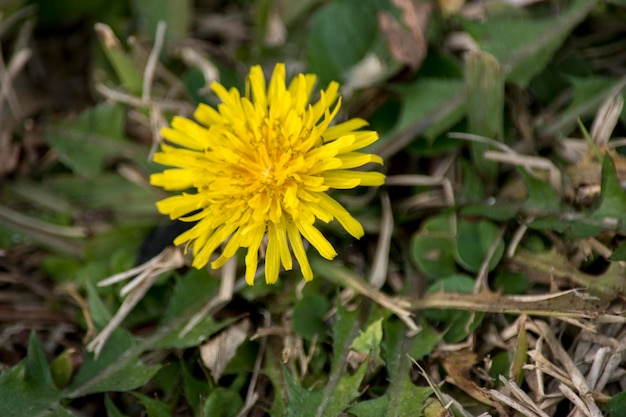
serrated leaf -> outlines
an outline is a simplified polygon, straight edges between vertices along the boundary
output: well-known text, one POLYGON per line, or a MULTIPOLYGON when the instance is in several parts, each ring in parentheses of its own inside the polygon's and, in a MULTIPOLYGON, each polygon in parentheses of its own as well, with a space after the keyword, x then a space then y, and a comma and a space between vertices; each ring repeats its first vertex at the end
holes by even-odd
POLYGON ((349 410, 350 414, 359 417, 383 417, 385 416, 389 406, 389 398, 386 394, 380 397, 372 400, 368 400, 360 402, 350 407, 349 410))
POLYGON ((324 397, 323 390, 310 391, 300 386, 286 368, 283 368, 283 372, 286 385, 288 401, 287 406, 286 416, 301 417, 315 416, 318 409, 324 397))
POLYGON ((57 389, 54 384, 50 370, 47 362, 46 355, 34 331, 31 331, 29 339, 27 356, 25 357, 24 377, 26 384, 43 396, 49 395, 53 396, 57 393, 57 389))
POLYGON ((371 324, 354 339, 352 343, 352 349, 359 353, 371 355, 377 365, 382 365, 384 362, 380 356, 381 350, 381 344, 383 336, 382 325, 383 318, 380 318, 371 324))
POLYGON ((398 395, 390 396, 389 407, 385 415, 387 417, 410 417, 418 415, 422 415, 422 411, 428 398, 429 398, 433 391, 429 386, 417 386, 412 383, 411 379, 407 376, 402 383, 401 389, 398 395))
POLYGON ((171 417, 170 407, 168 405, 157 399, 151 398, 139 393, 133 392, 132 395, 139 399, 140 403, 145 407, 148 417, 171 417))
POLYGON ((334 323, 332 327, 333 339, 333 359, 331 369, 337 369, 340 365, 341 355, 344 350, 348 348, 349 343, 356 337, 356 327, 358 324, 358 310, 349 311, 341 305, 338 305, 334 323))
MULTIPOLYGON (((29 350, 25 359, 17 365, 0 373, 0 415, 4 417, 41 417, 48 416, 60 409, 59 401, 62 397, 61 392, 54 387, 45 358, 45 354, 33 331, 29 341, 29 350)), ((68 413, 58 415, 72 415, 68 413)))
POLYGON ((130 158, 140 161, 145 161, 146 149, 124 140, 124 110, 120 104, 105 103, 92 108, 82 113, 76 120, 70 121, 65 120, 48 125, 44 134, 47 141, 51 148, 57 152, 61 160, 76 173, 87 178, 94 178, 102 172, 106 159, 115 156, 130 158))
POLYGON ((480 49, 494 55, 507 73, 506 79, 523 88, 527 86, 530 80, 544 69, 554 54, 568 35, 582 19, 586 17, 596 4, 596 0, 573 0, 567 10, 552 18, 536 19, 525 17, 504 17, 487 19, 483 22, 476 22, 467 20, 462 22, 465 29, 478 42, 480 49))
POLYGON ((67 396, 73 398, 99 392, 116 391, 128 391, 144 385, 152 378, 161 367, 160 365, 145 365, 138 358, 128 354, 136 344, 132 336, 121 329, 118 329, 112 333, 97 359, 92 352, 86 353, 83 364, 73 380, 67 391, 67 396))

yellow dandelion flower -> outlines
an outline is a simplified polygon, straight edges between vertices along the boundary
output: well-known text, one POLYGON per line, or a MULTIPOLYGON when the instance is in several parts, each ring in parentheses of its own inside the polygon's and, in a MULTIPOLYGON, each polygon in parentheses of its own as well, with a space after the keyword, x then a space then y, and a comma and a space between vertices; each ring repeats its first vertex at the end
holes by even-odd
POLYGON ((309 104, 316 77, 310 74, 300 74, 286 85, 284 64, 277 64, 267 87, 262 69, 258 66, 252 67, 247 80, 245 98, 235 88, 228 90, 216 81, 210 86, 221 102, 216 109, 201 103, 194 113, 195 121, 175 116, 169 128, 164 128, 160 134, 166 139, 153 161, 173 168, 151 175, 150 183, 170 191, 195 189, 195 193, 183 193, 157 202, 157 210, 173 219, 198 223, 174 240, 175 245, 185 244, 193 250, 193 267, 202 268, 210 261, 214 252, 224 243, 221 255, 211 262, 211 268, 219 268, 241 248, 248 248, 245 260, 247 282, 252 285, 256 274, 259 252, 264 252, 266 282, 273 283, 277 280, 281 264, 286 271, 292 269, 292 253, 300 265, 302 274, 307 281, 314 277, 303 244, 303 237, 326 259, 336 257, 335 249, 315 226, 316 219, 326 222, 336 219, 350 235, 359 238, 364 234, 361 224, 340 204, 326 193, 331 189, 349 189, 359 186, 381 186, 386 176, 380 173, 350 170, 372 162, 382 164, 382 160, 378 155, 356 152, 376 141, 379 137, 375 131, 361 130, 367 123, 361 119, 353 119, 330 126, 340 108, 339 85, 332 81, 316 103, 309 104))

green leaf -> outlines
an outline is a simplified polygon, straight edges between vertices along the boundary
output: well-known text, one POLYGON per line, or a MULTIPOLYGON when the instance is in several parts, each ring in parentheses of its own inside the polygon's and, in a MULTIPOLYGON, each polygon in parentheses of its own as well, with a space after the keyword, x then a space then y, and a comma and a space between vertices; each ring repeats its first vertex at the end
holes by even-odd
MULTIPOLYGON (((469 124, 469 132, 496 140, 501 140, 503 135, 504 89, 504 75, 497 61, 490 53, 478 51, 467 54, 465 68, 465 82, 467 90, 467 112, 469 124)), ((485 159, 483 155, 490 148, 488 144, 471 141, 470 145, 474 169, 488 178, 496 178, 498 166, 496 162, 485 159)))
POLYGON ((486 259, 491 248, 495 244, 497 245, 496 249, 488 264, 488 271, 493 270, 499 262, 504 252, 505 246, 503 241, 496 242, 500 234, 498 227, 492 223, 487 221, 470 222, 462 220, 458 222, 457 228, 456 251, 456 259, 467 271, 477 273, 480 269, 482 264, 486 259))
POLYGON ((381 350, 381 344, 383 336, 382 325, 383 318, 380 318, 368 326, 366 330, 361 332, 352 342, 352 349, 360 353, 371 355, 377 365, 382 365, 384 362, 380 356, 381 350))
POLYGON ((550 185, 547 181, 534 177, 522 169, 519 169, 518 171, 524 182, 527 188, 528 194, 526 201, 524 203, 524 208, 531 213, 538 213, 545 214, 558 212, 561 204, 561 200, 559 196, 550 185))
POLYGON ((292 322, 295 333, 306 339, 310 340, 316 335, 324 336, 326 331, 324 319, 329 309, 329 304, 327 298, 317 293, 311 293, 303 297, 295 306, 293 312, 293 317, 292 322))
MULTIPOLYGON (((400 86, 390 86, 402 99, 402 108, 394 132, 400 132, 410 129, 414 129, 424 124, 422 136, 428 140, 432 141, 448 130, 464 117, 465 109, 464 105, 465 93, 464 81, 452 79, 418 78, 415 82, 400 86)), ((383 137, 380 144, 384 143, 383 137)))
MULTIPOLYGON (((173 293, 170 298, 166 312, 162 322, 164 326, 168 323, 177 319, 191 309, 198 308, 206 303, 207 296, 212 294, 216 296, 219 285, 219 281, 212 277, 208 276, 206 269, 199 270, 191 269, 183 276, 177 276, 173 293)), ((194 327, 181 336, 182 328, 173 327, 170 331, 162 335, 160 339, 153 344, 152 349, 173 348, 184 348, 196 346, 239 318, 231 317, 218 323, 211 315, 203 319, 194 327)))
MULTIPOLYGON (((444 340, 449 343, 458 343, 469 335, 481 323, 484 313, 473 313, 468 311, 458 310, 424 310, 424 316, 434 322, 440 322, 440 327, 444 327, 447 329, 443 337, 444 340)), ((451 276, 441 280, 430 286, 427 290, 428 293, 433 293, 441 291, 446 292, 452 292, 469 294, 473 292, 474 284, 474 280, 464 275, 458 275, 451 276)))
POLYGON ((120 411, 115 405, 111 399, 109 395, 105 395, 105 406, 107 413, 107 417, 128 417, 120 411))
POLYGON ((332 396, 324 408, 323 417, 334 417, 340 415, 348 406, 352 401, 360 395, 359 388, 368 368, 368 361, 364 361, 353 375, 344 375, 340 380, 336 388, 332 392, 332 396))
POLYGON ((324 391, 320 390, 310 391, 300 386, 286 368, 283 368, 283 372, 286 385, 288 399, 286 416, 301 417, 316 416, 316 412, 320 406, 324 397, 324 391))
POLYGON ((47 393, 51 395, 57 392, 57 390, 52 377, 43 348, 39 342, 35 332, 31 330, 28 346, 28 352, 25 361, 25 369, 24 378, 28 384, 32 389, 36 390, 42 394, 47 393))
POLYGON ((158 23, 162 21, 166 23, 166 27, 165 38, 170 41, 175 41, 180 40, 186 37, 189 31, 192 15, 192 0, 137 0, 130 3, 134 6, 138 22, 144 34, 153 39, 155 35, 158 23))
POLYGON ((377 43, 383 44, 382 39, 378 26, 378 12, 390 8, 388 0, 372 0, 365 2, 358 0, 340 0, 333 2, 329 2, 315 12, 311 18, 306 50, 308 54, 309 68, 311 72, 317 74, 323 86, 332 80, 341 82, 345 81, 345 72, 365 57, 368 52, 372 51, 377 43))
POLYGON ((385 417, 389 406, 389 399, 388 394, 375 399, 359 402, 349 408, 350 414, 359 417, 385 417))
POLYGON ((567 78, 572 85, 574 95, 572 100, 569 104, 566 109, 557 114, 556 118, 548 120, 548 123, 539 126, 539 134, 542 136, 551 136, 557 134, 566 135, 576 128, 578 120, 585 117, 592 116, 608 97, 623 89, 626 84, 626 79, 618 80, 599 76, 581 77, 575 77, 571 76, 567 78))
POLYGON ((534 19, 526 17, 503 17, 487 19, 483 22, 478 22, 466 20, 462 22, 464 29, 479 43, 480 49, 494 55, 506 72, 506 79, 516 84, 522 88, 526 87, 531 79, 542 71, 568 35, 576 26, 597 4, 595 0, 573 0, 567 10, 552 18, 534 19))
POLYGON ((67 396, 73 398, 99 392, 116 391, 128 391, 144 385, 152 378, 161 367, 160 365, 145 365, 139 359, 128 354, 135 345, 135 341, 133 337, 121 329, 117 329, 111 335, 97 359, 92 352, 86 353, 83 364, 68 389, 67 396))
POLYGON ((358 322, 358 310, 349 311, 341 305, 338 305, 332 329, 333 337, 333 359, 331 369, 339 369, 342 353, 346 349, 347 349, 357 334, 358 322))
POLYGON ((419 356, 430 353, 440 339, 439 335, 434 342, 428 340, 428 334, 432 334, 425 326, 418 335, 411 337, 406 336, 406 328, 401 322, 394 320, 385 322, 385 339, 383 344, 387 366, 387 372, 390 383, 385 396, 388 400, 384 416, 403 416, 422 415, 418 412, 423 408, 424 402, 433 390, 429 390, 422 391, 424 387, 416 387, 412 382, 410 376, 413 365, 410 357, 414 352, 419 356))
POLYGON ((59 403, 62 398, 62 394, 54 385, 47 363, 45 353, 33 330, 30 336, 26 358, 16 366, 5 370, 0 375, 0 415, 4 417, 41 417, 53 415, 62 416, 73 415, 61 409, 59 403))
POLYGON ((103 50, 118 78, 125 89, 130 93, 136 95, 141 95, 142 89, 142 76, 138 68, 133 59, 122 46, 119 40, 110 27, 107 24, 97 23, 95 29, 98 39, 103 50))
POLYGON ((146 148, 124 140, 124 108, 119 104, 104 103, 94 107, 82 113, 76 120, 70 121, 65 120, 49 124, 44 134, 48 143, 58 154, 60 160, 78 174, 88 178, 93 178, 99 175, 103 170, 105 161, 114 156, 130 158, 145 165, 146 148))
POLYGON ((609 417, 621 417, 626 415, 626 392, 622 392, 612 397, 603 408, 603 411, 607 412, 609 417))
POLYGON ((200 415, 200 412, 202 403, 202 399, 208 396, 209 388, 207 382, 194 378, 184 362, 180 361, 180 368, 182 376, 183 390, 186 399, 193 411, 194 416, 200 415))
POLYGON ((424 322, 421 326, 421 331, 413 337, 413 347, 410 353, 410 357, 414 360, 417 361, 422 359, 433 352, 435 348, 442 338, 442 335, 434 331, 424 322))
POLYGON ((611 156, 606 154, 603 161, 602 170, 601 190, 600 201, 598 206, 591 215, 590 218, 595 219, 614 218, 621 222, 626 221, 626 193, 622 187, 616 173, 615 165, 611 156))
POLYGON ((450 215, 443 215, 430 216, 421 226, 420 229, 411 239, 410 251, 411 259, 420 271, 427 277, 433 279, 450 275, 457 271, 455 258, 454 241, 451 231, 451 220, 450 215))
POLYGON ((609 258, 609 260, 614 261, 626 261, 626 242, 620 245, 617 249, 615 249, 609 258))
POLYGON ((389 407, 385 415, 387 417, 410 417, 418 415, 422 415, 422 409, 424 408, 426 400, 429 398, 433 391, 429 386, 417 386, 413 384, 407 373, 407 377, 401 382, 401 389, 398 395, 392 395, 389 402, 389 407))
POLYGON ((72 356, 76 350, 72 349, 66 349, 50 363, 50 369, 53 380, 55 385, 58 389, 62 389, 67 386, 69 382, 73 372, 73 365, 72 356))
POLYGON ((235 392, 223 387, 218 387, 209 394, 203 408, 203 417, 233 417, 237 415, 243 406, 243 401, 237 392, 235 392))
POLYGON ((132 395, 139 399, 139 400, 146 410, 148 417, 171 417, 170 407, 166 404, 156 399, 151 398, 139 393, 133 392, 132 395))

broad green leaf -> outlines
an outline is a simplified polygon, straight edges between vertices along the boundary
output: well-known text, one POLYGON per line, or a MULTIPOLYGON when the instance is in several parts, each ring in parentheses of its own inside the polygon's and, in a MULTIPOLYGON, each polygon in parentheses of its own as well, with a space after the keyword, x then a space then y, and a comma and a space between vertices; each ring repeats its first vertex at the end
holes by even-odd
POLYGON ((402 108, 394 132, 400 132, 410 129, 415 129, 423 124, 422 136, 431 141, 450 129, 456 123, 463 118, 465 111, 464 103, 465 97, 465 87, 462 80, 429 78, 419 78, 414 82, 407 85, 390 87, 402 98, 402 108))
POLYGON ((157 365, 145 365, 136 357, 130 353, 136 342, 132 336, 121 329, 117 329, 111 335, 97 359, 92 352, 86 353, 83 364, 68 388, 66 395, 71 398, 99 392, 116 391, 128 391, 144 385, 154 376, 161 366, 157 365))
POLYGON ((84 112, 76 120, 70 121, 65 120, 49 124, 45 130, 44 135, 50 147, 57 152, 62 162, 72 169, 75 173, 88 178, 93 178, 99 175, 103 170, 105 161, 114 156, 134 159, 137 162, 145 164, 146 154, 146 148, 124 140, 124 107, 119 104, 103 103, 84 112))
POLYGON ((353 415, 357 417, 385 417, 389 406, 389 398, 386 394, 382 396, 371 400, 359 402, 349 408, 350 415, 353 415))
POLYGON ((524 203, 524 209, 531 213, 548 214, 558 212, 561 204, 561 200, 559 196, 547 181, 532 176, 522 169, 518 171, 526 186, 528 194, 526 201, 524 203))
POLYGON ((574 95, 572 100, 567 107, 562 112, 558 113, 556 119, 551 119, 547 122, 539 125, 539 132, 541 136, 549 136, 557 134, 566 135, 576 128, 577 121, 582 118, 592 116, 608 97, 623 89, 626 84, 626 77, 619 80, 599 76, 583 77, 575 77, 571 76, 566 79, 571 83, 574 95))
POLYGON ((243 406, 243 401, 238 393, 223 387, 217 387, 210 393, 203 406, 203 417, 233 417, 237 416, 243 406))
MULTIPOLYGON (((438 322, 441 329, 446 329, 443 339, 449 343, 458 343, 469 335, 481 322, 484 316, 484 312, 473 313, 469 311, 459 310, 424 310, 424 316, 433 322, 438 322)), ((432 285, 427 289, 427 293, 443 292, 447 292, 471 294, 473 292, 474 280, 464 275, 454 275, 438 281, 432 285)))
POLYGON ((185 38, 188 34, 189 29, 193 12, 191 0, 136 0, 131 3, 134 7, 137 14, 139 24, 144 34, 150 38, 154 39, 158 23, 161 21, 165 22, 166 26, 165 38, 170 41, 177 41, 185 38))
POLYGON ((107 417, 127 417, 126 415, 121 412, 113 402, 110 397, 109 395, 105 395, 105 406, 107 413, 107 417))
POLYGON ((329 2, 315 12, 311 18, 306 50, 308 54, 309 69, 319 77, 321 84, 325 86, 329 81, 345 82, 345 72, 365 57, 367 53, 373 50, 377 43, 382 44, 382 39, 378 26, 378 12, 390 7, 388 0, 372 0, 364 2, 357 0, 340 0, 333 2, 329 2))
POLYGON ((442 335, 432 330, 430 326, 424 321, 421 326, 421 331, 413 337, 413 347, 410 353, 411 358, 416 361, 421 360, 433 352, 439 342, 442 338, 442 335))
POLYGON ((481 49, 494 55, 506 73, 506 79, 523 88, 527 86, 530 80, 544 69, 565 39, 576 26, 598 3, 594 0, 573 0, 565 11, 555 17, 536 19, 525 17, 499 17, 487 19, 483 22, 479 22, 466 20, 462 22, 464 28, 478 43, 481 49))
MULTIPOLYGON (((132 182, 116 173, 104 172, 93 178, 83 178, 73 175, 57 175, 46 180, 45 185, 48 190, 63 196, 69 200, 76 206, 83 209, 98 209, 113 210, 118 223, 131 223, 137 225, 148 225, 153 226, 162 220, 155 208, 154 204, 157 199, 157 195, 151 191, 132 182)), ((120 146, 124 146, 120 141, 120 146)))
POLYGON ((139 393, 133 392, 132 395, 139 399, 141 403, 145 408, 148 417, 171 417, 170 407, 168 405, 157 399, 148 397, 144 395, 139 393))
POLYGON ((140 70, 130 55, 124 48, 111 28, 107 24, 99 23, 94 27, 101 46, 113 69, 117 77, 125 89, 130 93, 136 95, 140 95, 142 91, 142 76, 140 70))
POLYGON ((324 337, 326 333, 324 319, 329 309, 329 304, 327 298, 317 293, 311 293, 303 297, 295 306, 293 312, 293 318, 292 322, 295 333, 306 339, 310 340, 316 335, 324 337))
MULTIPOLYGON (((504 86, 504 75, 497 61, 490 53, 478 51, 467 54, 465 68, 465 81, 467 92, 467 113, 469 125, 469 133, 497 140, 503 139, 504 86)), ((475 169, 487 178, 494 179, 497 174, 497 162, 486 160, 483 155, 490 148, 488 144, 476 142, 471 142, 470 147, 475 169)))
POLYGON ((498 272, 493 280, 493 284, 492 284, 494 291, 504 294, 522 294, 530 288, 532 284, 525 273, 518 271, 503 270, 498 272))
POLYGON ((192 409, 195 416, 200 415, 202 404, 202 400, 208 396, 209 390, 208 382, 197 379, 193 376, 183 361, 180 361, 180 369, 182 376, 183 391, 186 399, 192 409))
MULTIPOLYGON (((219 281, 208 275, 206 269, 199 270, 191 269, 183 276, 177 276, 175 286, 162 322, 163 325, 175 320, 193 308, 199 308, 206 303, 207 297, 211 295, 216 296, 219 285, 219 281)), ((153 345, 151 349, 174 348, 184 348, 196 346, 238 319, 237 317, 231 317, 218 323, 212 316, 207 316, 186 333, 182 333, 182 328, 173 327, 167 334, 163 334, 159 340, 153 345)))
POLYGON ((504 252, 505 245, 501 238, 497 243, 500 233, 498 227, 491 222, 485 221, 471 222, 462 220, 457 223, 456 256, 457 261, 469 272, 477 273, 486 259, 492 246, 495 244, 496 248, 488 264, 488 271, 493 270, 499 262, 504 252))
POLYGON ((622 243, 621 245, 614 250, 609 259, 609 260, 614 261, 626 261, 626 243, 622 243))
POLYGON ((455 258, 454 243, 451 230, 451 219, 450 215, 437 215, 428 218, 421 226, 419 231, 412 237, 411 242, 410 249, 411 258, 421 272, 428 278, 435 279, 453 274, 457 271, 455 258))
POLYGON ((609 417, 621 417, 626 415, 626 392, 622 392, 610 398, 606 405, 603 406, 603 411, 607 412, 609 417))

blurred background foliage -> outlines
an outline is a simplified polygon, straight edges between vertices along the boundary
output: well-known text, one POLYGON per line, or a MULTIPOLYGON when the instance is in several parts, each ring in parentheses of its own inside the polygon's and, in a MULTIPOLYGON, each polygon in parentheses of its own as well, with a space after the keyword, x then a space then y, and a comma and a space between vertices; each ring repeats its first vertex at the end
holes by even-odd
POLYGON ((332 0, 108 0, 2 0, 0 11, 0 416, 358 416, 561 416, 626 416, 623 309, 626 250, 626 214, 623 93, 626 82, 626 3, 622 0, 332 0), (289 73, 317 73, 320 88, 334 79, 342 84, 342 118, 364 117, 381 136, 370 150, 384 156, 388 184, 373 192, 358 190, 334 194, 366 227, 366 237, 354 243, 332 224, 321 226, 340 254, 333 263, 311 256, 316 279, 305 286, 297 272, 283 272, 277 285, 245 286, 240 278, 242 262, 227 271, 192 270, 171 250, 163 252, 178 231, 153 206, 166 194, 148 185, 147 176, 161 168, 149 161, 158 141, 158 130, 175 114, 190 116, 198 103, 218 104, 208 86, 213 80, 242 89, 250 65, 261 64, 268 73, 276 62, 285 62, 289 73), (131 270, 132 284, 97 285, 105 278, 131 270), (133 268, 161 253, 160 263, 134 272, 133 268))

